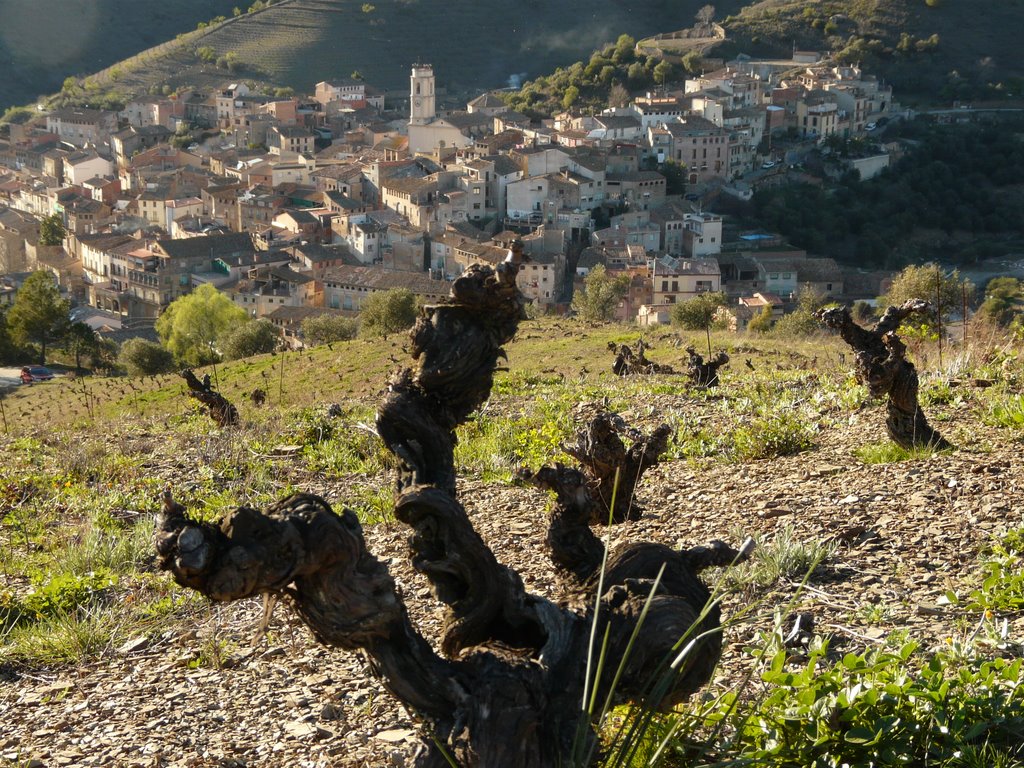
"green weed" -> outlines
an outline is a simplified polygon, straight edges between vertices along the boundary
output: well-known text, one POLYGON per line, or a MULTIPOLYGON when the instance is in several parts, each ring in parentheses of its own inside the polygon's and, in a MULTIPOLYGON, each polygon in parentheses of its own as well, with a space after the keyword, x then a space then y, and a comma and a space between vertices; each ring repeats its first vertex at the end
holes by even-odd
POLYGON ((920 447, 908 449, 891 442, 864 445, 856 448, 853 452, 858 459, 866 464, 884 464, 930 458, 939 453, 932 447, 920 447))
POLYGON ((812 448, 816 427, 801 416, 799 412, 788 410, 777 410, 759 416, 735 429, 730 436, 730 444, 726 450, 728 454, 733 460, 742 461, 773 458, 795 454, 812 448))
POLYGON ((963 600, 954 591, 948 591, 942 601, 965 607, 969 610, 990 611, 1016 611, 1024 609, 1024 529, 1016 529, 1009 532, 993 545, 980 564, 981 584, 969 592, 963 600))
POLYGON ((732 589, 749 585, 761 588, 772 587, 783 581, 799 579, 812 572, 832 555, 835 546, 817 541, 805 541, 798 537, 793 527, 788 525, 778 529, 770 541, 759 541, 755 538, 755 548, 749 560, 728 570, 725 575, 726 582, 732 589))
POLYGON ((97 656, 109 647, 116 628, 111 614, 96 605, 71 612, 63 612, 48 616, 36 622, 14 626, 7 634, 0 646, 0 659, 6 658, 43 663, 59 663, 76 662, 89 657, 97 656))
POLYGON ((983 416, 985 423, 1015 430, 1024 430, 1024 395, 1003 395, 991 402, 987 411, 983 416))
MULTIPOLYGON (((812 648, 807 659, 794 665, 790 651, 778 646, 761 651, 769 665, 760 675, 768 691, 761 698, 743 698, 732 692, 710 706, 691 705, 680 715, 689 734, 721 734, 721 741, 710 748, 734 765, 830 767, 835 766, 958 765, 967 745, 987 745, 987 753, 1008 760, 1020 760, 1024 733, 1024 688, 1021 684, 1024 660, 986 659, 972 654, 966 659, 951 657, 948 651, 925 654, 914 641, 860 653, 848 653, 833 665, 827 644, 812 648)), ((673 754, 680 756, 689 745, 679 742, 673 754)))

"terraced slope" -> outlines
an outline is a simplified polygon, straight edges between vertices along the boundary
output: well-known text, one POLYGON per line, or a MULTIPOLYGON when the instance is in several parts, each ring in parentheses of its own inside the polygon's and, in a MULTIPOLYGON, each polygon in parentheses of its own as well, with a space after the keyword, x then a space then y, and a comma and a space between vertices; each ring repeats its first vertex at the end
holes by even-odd
POLYGON ((12 105, 28 103, 41 94, 59 90, 65 77, 78 74, 88 74, 163 42, 219 14, 230 16, 234 5, 244 4, 236 0, 131 0, 0 0, 0 112, 12 105))
MULTIPOLYGON (((208 85, 235 77, 263 80, 304 91, 322 79, 347 76, 358 69, 368 81, 388 89, 406 89, 410 64, 419 61, 433 63, 440 84, 469 91, 504 85, 512 75, 535 76, 587 56, 595 48, 625 33, 640 37, 664 30, 689 26, 702 2, 698 0, 630 4, 617 0, 599 0, 583 5, 574 0, 524 0, 515 4, 493 1, 444 3, 439 0, 379 0, 373 4, 355 0, 285 0, 267 9, 243 16, 143 55, 138 62, 120 68, 119 90, 142 91, 157 83, 208 85), (234 75, 198 60, 193 51, 200 46, 211 46, 219 57, 233 52, 245 66, 234 75)), ((735 0, 723 4, 719 11, 738 10, 743 3, 735 0)))

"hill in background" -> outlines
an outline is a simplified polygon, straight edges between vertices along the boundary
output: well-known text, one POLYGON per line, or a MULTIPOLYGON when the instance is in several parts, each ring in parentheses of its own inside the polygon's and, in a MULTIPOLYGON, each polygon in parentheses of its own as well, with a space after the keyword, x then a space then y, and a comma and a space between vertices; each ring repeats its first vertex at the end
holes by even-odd
MULTIPOLYGON (((638 37, 690 25, 703 0, 633 3, 605 0, 582 4, 574 0, 537 0, 443 3, 436 0, 284 0, 265 9, 233 19, 229 8, 227 22, 185 35, 97 74, 96 82, 129 95, 161 85, 211 87, 232 77, 269 82, 307 93, 318 80, 345 77, 358 69, 368 81, 382 88, 406 90, 410 65, 419 61, 432 63, 440 83, 458 91, 475 91, 508 85, 510 78, 527 79, 587 56, 595 48, 625 33, 638 37), (218 58, 232 53, 237 64, 234 75, 200 60, 194 52, 201 47, 211 47, 218 58)), ((720 12, 741 9, 742 1, 720 3, 720 12)))
POLYGON ((1024 4, 1018 0, 991 3, 973 0, 765 0, 751 4, 723 22, 730 40, 716 49, 714 53, 727 58, 742 52, 754 56, 788 56, 793 48, 834 52, 841 61, 863 65, 864 70, 892 81, 900 101, 943 101, 1024 96, 1024 64, 1019 55, 1019 35, 1024 26, 1024 4))
POLYGON ((219 14, 230 15, 238 0, 102 0, 0 0, 0 108, 0 112, 13 105, 30 103, 40 95, 59 90, 66 76, 92 73, 195 27, 197 23, 219 14))

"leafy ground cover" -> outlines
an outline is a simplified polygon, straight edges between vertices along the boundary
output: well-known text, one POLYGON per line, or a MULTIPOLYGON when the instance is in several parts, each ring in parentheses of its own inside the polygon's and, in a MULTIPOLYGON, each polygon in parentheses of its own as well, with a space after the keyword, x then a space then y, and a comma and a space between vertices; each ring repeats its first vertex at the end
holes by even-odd
MULTIPOLYGON (((555 588, 543 551, 545 496, 514 484, 515 469, 565 458, 559 446, 591 410, 605 403, 644 429, 666 420, 677 430, 666 463, 654 468, 637 493, 645 516, 611 533, 683 545, 753 536, 759 543, 753 563, 728 573, 718 586, 727 619, 725 651, 715 684, 680 711, 648 723, 647 736, 618 749, 637 713, 615 710, 606 730, 617 764, 757 765, 1019 765, 1022 609, 1021 426, 1018 418, 1024 364, 1012 346, 948 351, 941 371, 933 354, 921 374, 928 413, 957 447, 952 452, 909 455, 887 450, 883 407, 852 381, 833 338, 797 342, 721 335, 712 339, 733 357, 716 391, 694 391, 680 375, 621 380, 611 374, 608 342, 635 342, 637 330, 545 319, 524 324, 486 407, 462 429, 456 460, 470 517, 501 560, 517 568, 531 590, 550 595, 555 588)), ((149 541, 159 492, 166 486, 209 520, 237 503, 262 504, 295 489, 312 491, 358 511, 372 551, 388 558, 420 626, 438 627, 426 586, 406 562, 403 528, 391 519, 389 458, 372 432, 373 413, 406 340, 396 336, 377 344, 362 340, 217 366, 222 391, 240 407, 243 427, 220 431, 190 404, 177 377, 66 380, 18 389, 4 399, 0 491, 0 702, 0 765, 66 759, 83 764, 181 765, 230 760, 259 765, 380 765, 408 754, 404 739, 414 725, 352 656, 325 652, 280 608, 260 635, 261 605, 210 606, 153 571, 149 541), (269 404, 257 408, 245 396, 258 386, 268 392, 269 404)), ((649 336, 651 359, 681 367, 689 335, 663 330, 649 336)))

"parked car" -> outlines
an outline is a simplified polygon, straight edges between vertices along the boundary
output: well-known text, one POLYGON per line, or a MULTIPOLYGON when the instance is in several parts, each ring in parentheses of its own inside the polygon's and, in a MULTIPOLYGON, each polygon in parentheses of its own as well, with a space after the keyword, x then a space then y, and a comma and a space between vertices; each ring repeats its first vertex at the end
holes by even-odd
POLYGON ((776 162, 772 160, 769 160, 762 163, 761 168, 764 169, 770 169, 775 167, 776 162))
POLYGON ((865 127, 866 131, 873 131, 877 128, 877 124, 874 122, 870 122, 872 123, 868 123, 865 127))
POLYGON ((26 366, 21 369, 20 377, 23 384, 30 384, 35 382, 52 380, 55 374, 48 368, 41 366, 26 366))

